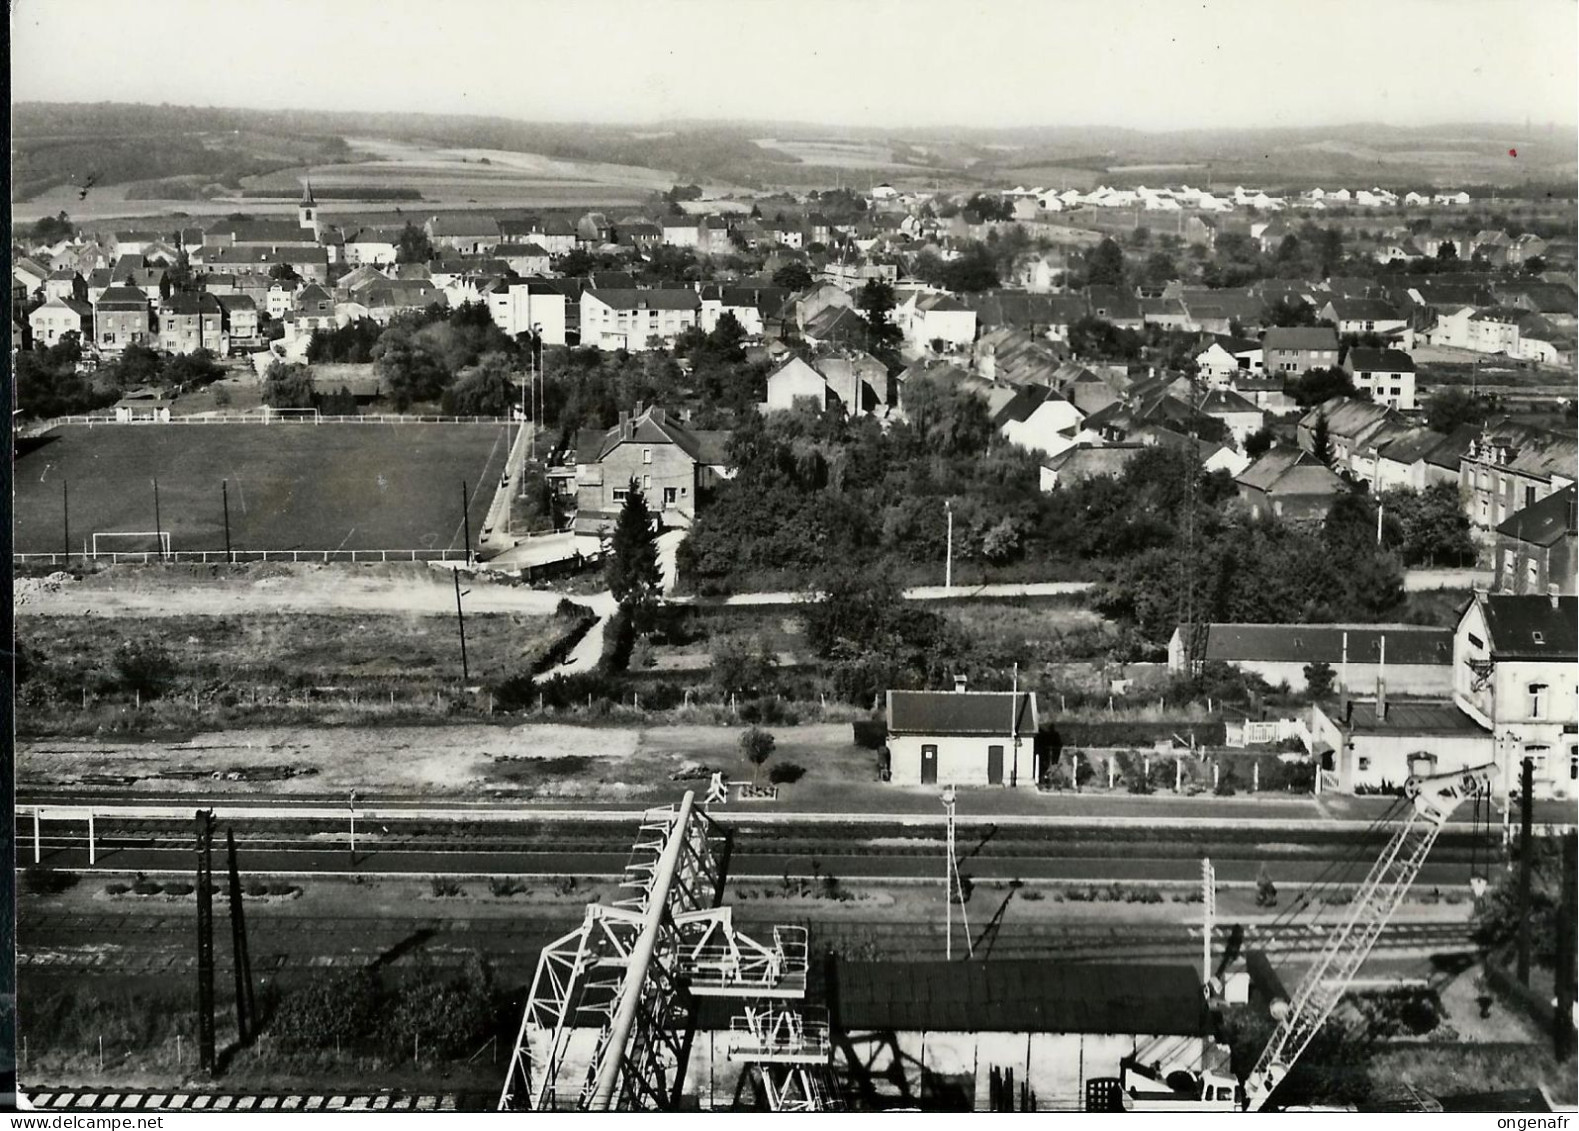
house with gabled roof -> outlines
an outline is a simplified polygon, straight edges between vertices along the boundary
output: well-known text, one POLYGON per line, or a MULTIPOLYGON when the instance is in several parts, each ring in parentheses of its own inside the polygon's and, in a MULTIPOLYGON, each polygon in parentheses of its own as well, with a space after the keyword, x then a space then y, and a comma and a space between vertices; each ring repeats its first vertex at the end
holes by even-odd
POLYGON ((1321 522, 1337 496, 1347 490, 1342 480, 1325 465, 1306 451, 1285 447, 1273 447, 1234 479, 1240 498, 1256 519, 1275 518, 1291 522, 1321 522))
POLYGON ((1334 467, 1345 470, 1361 481, 1371 482, 1374 477, 1375 450, 1381 443, 1406 433, 1410 429, 1406 421, 1389 407, 1356 397, 1334 396, 1306 413, 1300 420, 1297 431, 1299 446, 1307 452, 1314 452, 1318 421, 1325 421, 1334 467))
POLYGON ((907 335, 913 344, 928 345, 941 342, 946 349, 967 349, 975 340, 977 319, 975 311, 953 296, 945 294, 925 294, 917 297, 913 316, 910 320, 907 335))
POLYGON ((1318 313, 1321 319, 1335 323, 1340 335, 1373 333, 1388 337, 1400 334, 1408 328, 1408 320, 1389 302, 1383 299, 1368 297, 1337 297, 1327 302, 1318 313))
POLYGON ((1413 358, 1405 351, 1394 349, 1378 349, 1356 346, 1347 351, 1342 367, 1351 377, 1357 390, 1378 404, 1404 411, 1413 411, 1416 407, 1416 367, 1413 358))
POLYGON ((667 346, 684 330, 698 325, 702 301, 696 291, 688 289, 588 289, 582 293, 580 301, 580 322, 581 344, 607 350, 646 351, 654 341, 667 346))
POLYGON ((436 250, 449 250, 465 255, 489 255, 501 241, 497 219, 491 216, 456 213, 444 213, 429 218, 422 227, 436 250))
POLYGON ((1505 418, 1485 423, 1478 436, 1470 441, 1460 463, 1460 489, 1472 527, 1482 537, 1490 541, 1490 533, 1509 517, 1575 482, 1579 460, 1579 443, 1572 434, 1522 425, 1505 418))
POLYGON ((797 354, 790 354, 766 378, 766 398, 762 406, 764 412, 791 410, 800 405, 807 405, 820 412, 826 408, 828 395, 827 379, 797 354))
POLYGON ((1294 692, 1308 690, 1305 665, 1326 664, 1332 669, 1336 691, 1370 691, 1382 679, 1393 693, 1447 697, 1453 687, 1453 633, 1451 629, 1404 624, 1298 624, 1212 623, 1197 626, 1179 625, 1169 641, 1169 670, 1187 672, 1192 661, 1223 662, 1260 677, 1274 687, 1286 683, 1294 692))
POLYGON ((1034 692, 967 692, 965 678, 957 677, 954 691, 924 691, 891 690, 887 692, 886 715, 889 780, 901 785, 933 785, 1034 787, 1041 776, 1036 739, 1040 724, 1034 692))
POLYGON ((94 306, 94 345, 100 353, 118 354, 132 343, 152 347, 155 340, 154 323, 148 296, 135 287, 119 285, 106 288, 94 306))
POLYGON ((1077 407, 1049 386, 1021 386, 1015 389, 1013 398, 999 408, 992 422, 1002 436, 1023 449, 1047 457, 1054 457, 1074 446, 1080 433, 1085 416, 1077 407))
POLYGON ((55 346, 67 334, 78 334, 79 345, 85 349, 92 345, 93 329, 93 308, 85 301, 70 297, 53 297, 29 313, 28 320, 34 346, 55 346))
POLYGON ((1575 544, 1579 537, 1579 517, 1576 513, 1576 486, 1570 485, 1512 514, 1496 528, 1494 592, 1543 594, 1555 589, 1558 593, 1572 595, 1579 591, 1579 553, 1575 544))
POLYGON ((1232 438, 1235 446, 1242 449, 1248 437, 1262 429, 1265 424, 1265 415, 1262 410, 1242 396, 1227 388, 1216 388, 1208 391, 1196 407, 1198 411, 1221 422, 1232 438))
POLYGON ((618 424, 605 432, 594 461, 577 467, 578 512, 575 527, 579 534, 596 534, 605 529, 611 531, 633 481, 640 487, 650 510, 669 526, 688 526, 695 515, 699 497, 719 481, 734 476, 727 457, 728 432, 693 430, 671 418, 663 408, 652 407, 633 416, 623 413, 618 424))
POLYGON ((1338 332, 1330 327, 1274 327, 1266 331, 1262 341, 1266 373, 1277 373, 1297 376, 1312 368, 1330 368, 1338 365, 1339 355, 1338 332))
POLYGON ((1478 592, 1462 612, 1455 630, 1454 703, 1491 736, 1499 774, 1495 792, 1502 797, 1518 787, 1522 763, 1527 759, 1532 763, 1535 796, 1573 797, 1579 790, 1579 686, 1579 596, 1478 592))

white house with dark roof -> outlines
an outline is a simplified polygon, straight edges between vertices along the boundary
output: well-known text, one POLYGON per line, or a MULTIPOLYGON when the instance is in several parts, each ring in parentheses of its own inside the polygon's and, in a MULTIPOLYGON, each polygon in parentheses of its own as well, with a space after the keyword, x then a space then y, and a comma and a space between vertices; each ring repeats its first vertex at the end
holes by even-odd
POLYGON ((605 350, 625 349, 633 352, 646 351, 654 341, 669 346, 679 333, 698 324, 701 301, 695 290, 681 289, 588 289, 582 293, 580 304, 581 344, 605 350))
POLYGON ((1539 796, 1573 797, 1579 790, 1579 642, 1575 639, 1579 618, 1579 598, 1569 595, 1478 593, 1462 613, 1454 633, 1453 702, 1490 734, 1500 776, 1499 797, 1517 788, 1521 762, 1528 757, 1534 764, 1534 792, 1539 796))
POLYGON ((1392 349, 1378 349, 1356 346, 1349 350, 1341 367, 1351 375, 1357 389, 1379 405, 1410 412, 1416 408, 1416 366, 1411 356, 1402 350, 1392 349))
POLYGON ((1039 777, 1035 741, 1040 722, 1034 692, 974 692, 965 690, 965 678, 959 677, 953 691, 916 691, 890 690, 887 695, 888 764, 890 779, 895 784, 1034 787, 1039 777))
POLYGON ((1273 686, 1286 683, 1294 692, 1307 690, 1306 665, 1328 663, 1334 674, 1334 690, 1372 691, 1380 679, 1396 694, 1447 696, 1453 688, 1453 633, 1450 629, 1402 624, 1290 624, 1213 623, 1193 629, 1180 625, 1169 641, 1169 668, 1177 673, 1188 670, 1193 650, 1195 660, 1225 662, 1264 679, 1273 686))
POLYGON ((977 313, 954 296, 941 294, 922 294, 915 297, 913 313, 906 324, 907 333, 913 344, 926 345, 940 341, 950 348, 959 349, 968 348, 976 339, 977 313))
POLYGON ((79 344, 85 349, 93 343, 93 308, 87 303, 78 299, 57 297, 49 300, 29 313, 28 320, 34 346, 55 346, 65 334, 76 333, 79 338, 79 344))

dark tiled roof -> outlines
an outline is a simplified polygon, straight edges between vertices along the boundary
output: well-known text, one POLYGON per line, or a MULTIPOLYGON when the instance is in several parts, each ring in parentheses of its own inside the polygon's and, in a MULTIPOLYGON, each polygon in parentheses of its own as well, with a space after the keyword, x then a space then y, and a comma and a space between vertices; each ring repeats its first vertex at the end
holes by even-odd
POLYGON ((1336 330, 1329 327, 1274 327, 1266 332, 1263 345, 1266 350, 1336 350, 1339 344, 1336 330))
POLYGON ((1347 360, 1347 368, 1352 371, 1407 372, 1413 373, 1417 370, 1411 355, 1401 350, 1355 347, 1350 350, 1347 360))
POLYGON ((654 310, 697 310, 700 305, 700 298, 694 291, 682 289, 664 289, 642 290, 620 288, 616 289, 589 289, 586 293, 615 310, 649 309, 654 310))
POLYGON ((1386 642, 1386 663, 1393 664, 1451 666, 1454 634, 1453 629, 1396 624, 1385 625, 1341 624, 1326 625, 1296 624, 1208 624, 1205 659, 1222 661, 1327 662, 1336 667, 1344 659, 1344 639, 1347 635, 1347 656, 1350 663, 1379 663, 1383 638, 1386 642))
POLYGON ((148 307, 148 296, 138 288, 127 286, 113 286, 105 289, 100 295, 95 307, 100 310, 117 310, 140 309, 146 311, 148 307))
POLYGON ((1499 659, 1579 660, 1579 639, 1576 635, 1576 624, 1579 620, 1579 597, 1571 595, 1553 599, 1544 595, 1486 594, 1480 596, 1491 640, 1490 646, 1493 657, 1499 659))
POLYGON ((1368 320, 1396 320, 1400 317, 1396 309, 1389 303, 1384 300, 1371 298, 1334 298, 1331 303, 1335 315, 1339 321, 1368 320))
POLYGON ((989 735, 1008 734, 1016 727, 1021 734, 1034 733, 1036 726, 1035 693, 988 692, 902 691, 888 692, 887 723, 890 733, 933 735, 989 735))
POLYGON ((1513 514, 1497 527, 1497 532, 1530 544, 1548 546, 1576 533, 1576 486, 1569 486, 1513 514))
POLYGON ((830 994, 835 1025, 846 1031, 1021 1032, 1202 1036, 1210 1031, 1210 1016, 1199 987, 1198 972, 1187 964, 1065 964, 1035 958, 972 963, 920 962, 837 962, 830 994))
POLYGON ((1378 716, 1377 705, 1374 701, 1352 701, 1349 723, 1355 732, 1375 734, 1445 734, 1486 733, 1476 722, 1450 702, 1437 701, 1401 702, 1389 700, 1384 718, 1378 716))

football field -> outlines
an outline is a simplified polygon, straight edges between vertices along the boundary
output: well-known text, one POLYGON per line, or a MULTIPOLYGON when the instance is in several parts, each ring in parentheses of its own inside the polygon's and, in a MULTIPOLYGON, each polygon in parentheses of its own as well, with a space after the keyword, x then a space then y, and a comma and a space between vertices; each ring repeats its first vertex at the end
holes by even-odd
MULTIPOLYGON (((249 424, 64 426, 19 448, 15 468, 14 552, 58 553, 68 541, 74 554, 91 547, 94 532, 167 532, 172 553, 225 550, 225 492, 233 550, 458 551, 464 548, 463 487, 474 547, 508 453, 505 424, 249 424)), ((154 538, 99 539, 99 552, 157 550, 154 538)))

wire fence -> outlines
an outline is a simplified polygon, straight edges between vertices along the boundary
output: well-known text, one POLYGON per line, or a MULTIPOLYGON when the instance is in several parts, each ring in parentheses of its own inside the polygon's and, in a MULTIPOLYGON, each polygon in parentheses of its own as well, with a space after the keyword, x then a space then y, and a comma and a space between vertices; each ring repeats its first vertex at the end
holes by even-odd
POLYGON ((70 565, 71 560, 118 563, 148 563, 161 561, 179 563, 274 562, 382 562, 467 561, 471 558, 466 550, 436 549, 389 550, 237 550, 231 551, 220 550, 202 551, 104 551, 96 553, 12 553, 14 564, 70 565))

